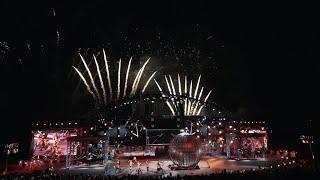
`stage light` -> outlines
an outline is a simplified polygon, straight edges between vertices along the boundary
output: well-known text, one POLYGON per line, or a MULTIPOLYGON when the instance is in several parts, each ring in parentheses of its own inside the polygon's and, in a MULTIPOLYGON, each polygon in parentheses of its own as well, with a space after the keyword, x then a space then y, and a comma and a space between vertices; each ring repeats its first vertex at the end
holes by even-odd
POLYGON ((207 128, 210 129, 212 127, 208 126, 207 128))
POLYGON ((229 128, 231 129, 232 127, 230 124, 229 128))
POLYGON ((223 123, 219 122, 218 124, 221 125, 223 123))

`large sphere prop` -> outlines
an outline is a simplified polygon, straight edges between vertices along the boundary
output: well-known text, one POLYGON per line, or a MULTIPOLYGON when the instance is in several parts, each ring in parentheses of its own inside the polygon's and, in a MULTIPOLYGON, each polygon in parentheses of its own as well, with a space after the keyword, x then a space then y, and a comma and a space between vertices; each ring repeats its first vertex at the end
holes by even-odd
POLYGON ((171 159, 174 164, 181 168, 183 168, 196 167, 200 159, 201 154, 200 147, 200 141, 194 136, 187 133, 183 133, 176 135, 171 141, 169 147, 169 154, 171 159))

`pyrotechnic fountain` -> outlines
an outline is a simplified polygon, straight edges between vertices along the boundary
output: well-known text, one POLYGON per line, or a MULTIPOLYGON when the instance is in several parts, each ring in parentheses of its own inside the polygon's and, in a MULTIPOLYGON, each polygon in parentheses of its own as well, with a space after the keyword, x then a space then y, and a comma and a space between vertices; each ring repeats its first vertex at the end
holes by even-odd
POLYGON ((119 60, 117 76, 117 88, 116 86, 117 91, 115 95, 113 93, 112 86, 112 82, 110 76, 110 72, 109 65, 107 60, 105 51, 103 49, 103 57, 105 64, 105 68, 107 83, 107 87, 104 82, 104 78, 101 71, 99 64, 95 56, 93 56, 96 68, 96 71, 94 72, 91 71, 81 54, 79 55, 83 64, 86 70, 82 73, 77 67, 72 66, 78 74, 85 85, 88 91, 96 102, 100 105, 106 105, 111 102, 115 102, 122 98, 129 96, 131 97, 137 94, 140 89, 142 94, 145 92, 151 80, 155 75, 156 71, 151 74, 145 84, 140 88, 138 87, 144 72, 147 65, 151 58, 148 58, 147 60, 139 70, 134 79, 131 89, 130 93, 128 95, 128 81, 129 77, 132 58, 130 58, 127 68, 123 92, 121 97, 121 59, 119 60), (95 81, 95 78, 92 73, 97 74, 99 78, 100 87, 102 91, 102 96, 95 81), (84 75, 85 72, 88 72, 89 79, 91 83, 87 83, 89 82, 84 75), (107 88, 109 91, 109 98, 107 98, 106 92, 107 88))
POLYGON ((166 83, 168 91, 167 93, 164 92, 159 84, 156 80, 154 80, 157 86, 163 97, 169 96, 169 100, 165 101, 170 110, 172 114, 173 115, 177 115, 179 111, 178 107, 182 104, 184 110, 183 114, 186 116, 191 116, 200 115, 204 106, 204 103, 206 103, 212 91, 210 90, 205 98, 203 100, 202 97, 204 87, 202 87, 198 95, 198 92, 201 79, 201 75, 199 75, 195 89, 193 90, 192 84, 192 80, 190 80, 189 87, 188 89, 188 80, 187 76, 185 76, 184 80, 184 93, 182 93, 182 89, 180 76, 178 73, 178 86, 179 94, 177 93, 176 92, 174 84, 171 75, 168 76, 169 80, 168 79, 166 75, 164 76, 166 83))

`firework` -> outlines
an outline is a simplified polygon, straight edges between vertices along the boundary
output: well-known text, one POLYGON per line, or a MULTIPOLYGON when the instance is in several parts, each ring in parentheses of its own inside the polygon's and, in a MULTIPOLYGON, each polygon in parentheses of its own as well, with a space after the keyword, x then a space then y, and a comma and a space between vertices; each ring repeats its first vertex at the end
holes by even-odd
POLYGON ((120 95, 120 89, 121 75, 121 58, 119 61, 118 76, 118 82, 117 95, 117 99, 119 99, 120 95))
POLYGON ((172 93, 168 80, 166 76, 165 77, 166 82, 169 92, 169 94, 172 95, 172 93))
POLYGON ((112 89, 110 77, 109 68, 108 63, 106 57, 105 51, 103 48, 103 55, 105 63, 107 76, 108 84, 109 89, 110 101, 112 100, 112 89))
MULTIPOLYGON (((193 82, 194 81, 190 80, 190 85, 188 88, 188 80, 187 76, 185 76, 184 81, 184 94, 182 94, 182 90, 181 83, 180 75, 178 73, 178 82, 179 96, 175 91, 174 87, 175 88, 171 75, 169 75, 169 81, 166 75, 164 76, 166 83, 167 88, 169 93, 169 97, 172 95, 178 95, 178 98, 171 98, 171 102, 166 103, 172 113, 172 115, 176 115, 178 110, 177 105, 178 107, 178 103, 180 103, 182 99, 183 101, 184 111, 184 115, 186 116, 199 115, 203 109, 204 105, 202 105, 198 110, 201 100, 204 89, 204 87, 202 87, 198 95, 199 86, 201 81, 201 75, 199 75, 195 89, 193 95, 193 82), (176 110, 174 110, 173 106, 174 106, 176 110)), ((163 91, 161 87, 156 80, 154 80, 159 90, 164 97, 166 96, 163 91)), ((211 94, 211 90, 204 99, 203 101, 206 102, 211 94)))
POLYGON ((182 94, 181 83, 179 73, 178 75, 178 85, 179 91, 179 95, 182 96, 182 94))
POLYGON ((146 89, 149 83, 154 76, 157 72, 156 70, 149 78, 144 86, 142 90, 142 92, 143 94, 146 89))
MULTIPOLYGON (((100 82, 100 84, 103 94, 103 105, 107 105, 106 89, 109 89, 110 99, 109 97, 110 102, 114 100, 118 101, 121 97, 121 89, 120 91, 121 83, 121 59, 119 60, 117 76, 117 92, 116 97, 113 97, 111 81, 109 67, 106 57, 105 51, 103 49, 103 57, 105 62, 108 87, 106 87, 104 82, 103 79, 104 79, 101 72, 104 68, 100 69, 99 64, 95 56, 93 56, 94 61, 96 66, 96 71, 94 75, 94 77, 89 67, 90 66, 90 62, 88 66, 83 57, 79 54, 81 60, 85 67, 86 71, 82 74, 78 69, 74 67, 80 77, 85 84, 89 92, 94 98, 94 100, 97 100, 99 104, 102 104, 101 96, 97 87, 95 83, 95 78, 98 77, 100 82), (89 84, 84 75, 87 71, 91 84, 89 84), (92 85, 94 91, 90 90, 92 85)), ((150 58, 148 58, 148 59, 143 65, 140 69, 138 73, 135 77, 134 81, 132 85, 132 90, 130 94, 131 95, 135 95, 139 86, 138 86, 144 72, 144 70, 150 60, 150 58)), ((122 97, 126 97, 126 93, 129 79, 130 69, 132 58, 130 58, 130 59, 126 73, 126 77, 124 85, 124 91, 122 95, 122 97)), ((156 72, 153 72, 143 87, 141 93, 144 93, 152 78, 155 76, 156 72)))
POLYGON ((72 66, 76 71, 79 75, 82 80, 87 88, 88 92, 92 95, 94 99, 96 99, 96 95, 94 94, 86 80, 82 74, 76 67, 72 66))
POLYGON ((175 88, 170 74, 169 77, 172 88, 173 95, 176 95, 175 88))
POLYGON ((134 94, 135 94, 137 90, 139 83, 143 74, 144 70, 146 66, 150 60, 152 58, 148 58, 147 60, 142 67, 140 72, 136 85, 135 83, 134 94))
POLYGON ((126 94, 127 86, 129 73, 132 59, 132 57, 131 57, 128 64, 126 75, 125 83, 123 95, 125 98, 126 94))
MULTIPOLYGON (((203 110, 204 105, 202 105, 199 110, 198 109, 197 115, 200 115, 202 108, 203 110)), ((212 91, 210 91, 205 98, 204 102, 206 102, 210 95, 212 91)))
POLYGON ((103 91, 103 94, 104 104, 106 104, 106 93, 103 81, 100 70, 99 65, 97 61, 95 56, 93 55, 94 60, 96 65, 97 71, 97 73, 99 77, 101 87, 103 91))
MULTIPOLYGON (((168 101, 167 99, 166 102, 166 103, 170 110, 173 115, 175 115, 175 112, 171 105, 168 101)), ((165 96, 163 93, 162 89, 156 80, 154 78, 154 81, 156 84, 163 97, 165 96)))
POLYGON ((201 77, 201 75, 199 75, 199 76, 196 87, 194 95, 194 99, 196 99, 199 85, 201 77))
POLYGON ((95 84, 95 82, 92 76, 91 72, 82 56, 81 56, 80 52, 79 55, 88 73, 93 87, 97 95, 99 102, 100 103, 101 103, 101 99, 100 94, 95 84))

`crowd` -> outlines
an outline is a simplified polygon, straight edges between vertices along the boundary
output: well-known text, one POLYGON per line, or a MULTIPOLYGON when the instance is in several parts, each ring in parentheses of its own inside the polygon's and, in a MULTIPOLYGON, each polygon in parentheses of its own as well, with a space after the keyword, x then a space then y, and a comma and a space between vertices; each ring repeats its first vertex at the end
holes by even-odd
POLYGON ((199 175, 173 176, 170 174, 162 176, 154 176, 132 175, 117 176, 91 175, 77 175, 59 174, 55 174, 48 171, 46 172, 36 172, 32 174, 23 174, 15 175, 13 174, 5 176, 0 176, 0 180, 7 180, 11 179, 16 180, 34 180, 38 179, 45 180, 59 180, 63 179, 78 180, 86 180, 84 179, 93 180, 118 180, 122 179, 129 180, 136 180, 138 179, 143 180, 147 180, 160 179, 169 180, 173 179, 176 180, 181 179, 186 180, 203 179, 201 180, 210 179, 233 180, 240 179, 253 180, 260 179, 258 180, 290 179, 318 179, 320 176, 319 172, 309 168, 305 168, 297 166, 293 168, 282 168, 270 169, 256 170, 236 171, 231 173, 226 171, 220 173, 216 173, 208 175, 199 175))

